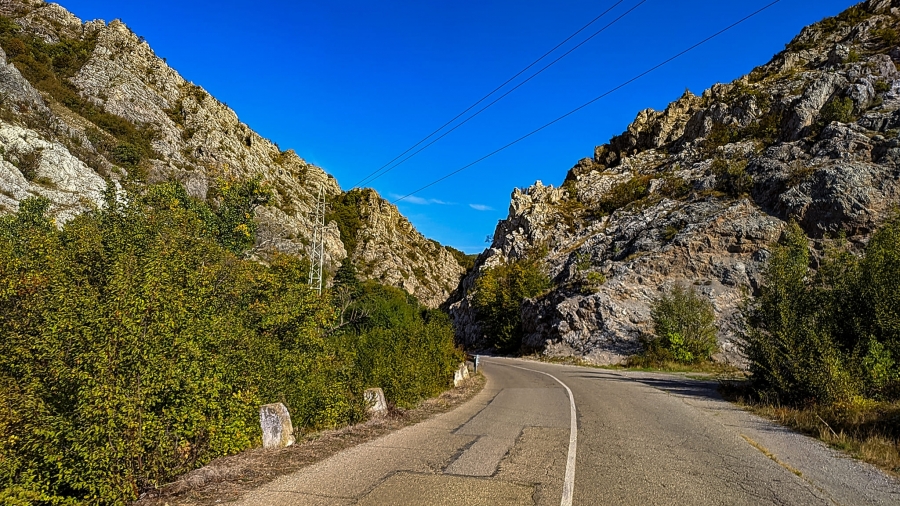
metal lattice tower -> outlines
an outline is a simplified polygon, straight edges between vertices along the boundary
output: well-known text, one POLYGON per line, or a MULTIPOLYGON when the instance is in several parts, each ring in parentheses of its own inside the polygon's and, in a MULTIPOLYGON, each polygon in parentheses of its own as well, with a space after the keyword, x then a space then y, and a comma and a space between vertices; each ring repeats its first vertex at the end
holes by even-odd
POLYGON ((308 285, 320 295, 322 291, 324 255, 325 229, 325 218, 326 206, 324 186, 323 184, 320 189, 313 215, 313 227, 312 250, 310 256, 310 271, 308 285))

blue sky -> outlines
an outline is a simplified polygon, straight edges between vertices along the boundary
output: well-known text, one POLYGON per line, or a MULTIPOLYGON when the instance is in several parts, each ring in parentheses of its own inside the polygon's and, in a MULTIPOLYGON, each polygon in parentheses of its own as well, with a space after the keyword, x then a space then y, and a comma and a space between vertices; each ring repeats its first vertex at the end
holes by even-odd
MULTIPOLYGON (((332 173, 347 190, 500 84, 618 1, 444 0, 190 1, 61 0, 62 5, 83 19, 122 19, 176 70, 232 107, 252 129, 332 173)), ((846 9, 855 2, 844 0, 783 0, 769 10, 719 38, 519 144, 397 205, 424 235, 471 253, 481 251, 499 219, 506 218, 511 190, 541 181, 558 186, 571 166, 624 129, 642 108, 662 109, 688 89, 698 94, 716 82, 729 82, 770 59, 806 25, 846 9)), ((626 17, 521 88, 438 143, 369 185, 391 201, 479 158, 631 78, 763 6, 771 0, 647 0, 626 17)), ((558 51, 558 55, 641 1, 627 0, 558 51)))

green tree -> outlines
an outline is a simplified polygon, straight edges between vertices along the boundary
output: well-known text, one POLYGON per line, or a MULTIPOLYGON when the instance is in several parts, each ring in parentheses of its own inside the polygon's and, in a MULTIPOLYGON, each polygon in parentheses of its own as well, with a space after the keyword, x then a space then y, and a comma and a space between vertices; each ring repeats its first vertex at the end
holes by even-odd
POLYGON ((822 290, 814 289, 811 285, 810 257, 807 238, 798 225, 792 222, 786 230, 779 244, 774 247, 764 274, 765 281, 759 297, 749 303, 746 309, 745 352, 749 360, 753 381, 758 389, 772 394, 783 401, 799 403, 813 401, 826 403, 849 398, 857 391, 846 365, 846 357, 834 342, 833 303, 829 304, 822 290))
POLYGON ((530 259, 514 260, 484 270, 476 281, 472 302, 489 343, 504 352, 511 352, 519 349, 523 335, 521 315, 521 305, 524 300, 538 295, 550 287, 550 280, 541 270, 536 260, 530 259))

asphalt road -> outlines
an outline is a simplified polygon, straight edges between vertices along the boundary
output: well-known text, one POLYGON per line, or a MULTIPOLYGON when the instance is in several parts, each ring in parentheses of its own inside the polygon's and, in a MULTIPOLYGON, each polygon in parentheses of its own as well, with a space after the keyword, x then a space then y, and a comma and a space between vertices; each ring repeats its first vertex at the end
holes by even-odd
POLYGON ((845 457, 814 440, 789 431, 743 411, 720 399, 714 384, 670 375, 613 371, 494 358, 482 359, 482 370, 487 378, 485 390, 454 411, 346 451, 247 494, 238 503, 242 505, 545 505, 813 505, 900 504, 900 482, 867 465, 845 457))

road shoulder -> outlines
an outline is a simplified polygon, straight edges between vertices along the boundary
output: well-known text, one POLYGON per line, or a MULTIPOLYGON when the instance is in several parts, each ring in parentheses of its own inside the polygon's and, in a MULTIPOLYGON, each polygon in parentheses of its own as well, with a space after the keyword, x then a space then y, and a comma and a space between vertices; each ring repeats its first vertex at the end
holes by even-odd
POLYGON ((322 461, 343 451, 374 440, 401 429, 430 419, 453 410, 475 397, 485 387, 485 378, 480 374, 472 377, 459 387, 451 389, 437 397, 423 401, 417 408, 410 410, 394 411, 387 417, 369 420, 361 424, 330 431, 323 431, 302 436, 298 442, 290 447, 276 450, 251 449, 238 454, 217 459, 209 464, 182 476, 177 480, 141 497, 131 506, 202 506, 219 504, 236 500, 248 491, 256 489, 281 477, 322 461))

